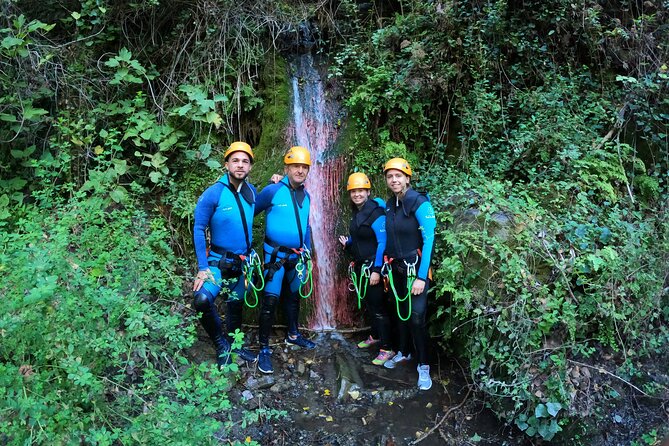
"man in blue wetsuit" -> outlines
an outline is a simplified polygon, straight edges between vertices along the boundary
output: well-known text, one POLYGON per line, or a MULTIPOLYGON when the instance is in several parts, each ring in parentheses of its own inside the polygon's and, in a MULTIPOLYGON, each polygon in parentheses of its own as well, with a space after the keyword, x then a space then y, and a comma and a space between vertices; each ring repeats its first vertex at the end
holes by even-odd
POLYGON ((315 348, 315 344, 301 335, 298 330, 298 321, 300 300, 299 291, 301 284, 299 266, 304 252, 309 250, 311 245, 309 219, 310 197, 303 187, 311 165, 310 152, 305 148, 298 145, 289 149, 284 158, 284 178, 274 184, 269 185, 262 190, 257 199, 255 213, 266 212, 266 228, 264 246, 265 280, 264 295, 259 320, 259 340, 261 347, 258 359, 258 368, 263 373, 273 373, 269 340, 278 301, 282 298, 288 325, 285 343, 309 349, 315 348))
MULTIPOLYGON (((256 195, 256 189, 246 181, 254 160, 253 152, 246 142, 233 142, 224 154, 227 173, 201 195, 196 206, 194 216, 194 244, 199 270, 193 285, 195 311, 201 313, 200 322, 215 346, 218 365, 222 367, 231 362, 231 340, 229 334, 241 329, 242 313, 246 285, 242 269, 242 263, 251 250, 252 236, 252 223, 254 214, 256 195), (216 298, 220 293, 224 293, 227 306, 226 317, 226 334, 222 330, 222 324, 215 303, 216 298), (205 232, 208 226, 211 238, 210 248, 208 254, 205 232)), ((255 361, 257 357, 245 348, 232 350, 245 361, 255 361)))

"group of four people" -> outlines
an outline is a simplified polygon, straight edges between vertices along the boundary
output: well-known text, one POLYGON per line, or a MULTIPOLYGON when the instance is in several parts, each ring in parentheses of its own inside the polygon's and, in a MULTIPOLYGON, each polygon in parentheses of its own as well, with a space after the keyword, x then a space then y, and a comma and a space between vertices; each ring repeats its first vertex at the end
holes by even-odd
MULTIPOLYGON (((258 369, 263 373, 273 373, 269 341, 278 302, 282 301, 288 325, 285 343, 308 349, 315 349, 315 344, 301 335, 298 329, 300 292, 311 245, 309 219, 310 197, 304 187, 311 164, 310 152, 302 146, 291 147, 284 157, 284 175, 258 193, 246 180, 254 161, 253 151, 246 142, 233 142, 224 154, 227 173, 199 197, 194 216, 194 244, 199 268, 193 285, 194 309, 200 313, 200 322, 215 346, 219 366, 231 363, 233 353, 247 361, 258 361, 258 369), (232 348, 230 335, 241 329, 242 309, 251 280, 249 262, 254 253, 251 247, 253 216, 266 212, 266 226, 264 244, 264 288, 259 319, 260 352, 257 356, 245 348, 232 348), (215 303, 219 293, 226 297, 226 326, 224 331, 215 303), (206 239, 207 227, 210 234, 209 248, 206 239)), ((378 342, 381 348, 373 362, 391 368, 397 363, 410 359, 412 349, 417 356, 418 388, 426 390, 431 387, 427 348, 426 314, 430 264, 435 228, 434 212, 427 197, 413 190, 410 185, 412 171, 406 160, 394 157, 384 165, 384 174, 388 187, 393 194, 387 205, 380 199, 371 200, 371 183, 365 174, 353 173, 347 183, 353 209, 349 236, 340 236, 340 242, 349 249, 355 260, 355 270, 365 278, 365 297, 372 322, 372 335, 358 347, 367 347, 378 342), (384 281, 392 292, 391 299, 396 301, 399 318, 390 318, 386 306, 388 293, 384 288, 384 281), (397 324, 398 340, 396 349, 390 336, 392 324, 397 324)))

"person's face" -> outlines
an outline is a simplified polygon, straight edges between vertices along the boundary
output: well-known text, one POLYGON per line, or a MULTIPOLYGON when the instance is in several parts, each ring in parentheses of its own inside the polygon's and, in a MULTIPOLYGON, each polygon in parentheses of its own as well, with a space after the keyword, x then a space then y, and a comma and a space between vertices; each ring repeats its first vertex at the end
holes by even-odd
POLYGON ((349 191, 351 200, 353 204, 359 207, 363 205, 367 200, 370 195, 370 189, 358 188, 357 189, 353 189, 349 191))
POLYGON ((307 177, 309 170, 309 166, 305 164, 289 164, 285 166, 285 172, 290 182, 296 185, 300 185, 304 183, 307 177))
POLYGON ((396 169, 390 169, 385 173, 385 177, 388 188, 395 194, 400 193, 405 191, 409 185, 410 177, 401 171, 396 169))
POLYGON ((237 152, 233 152, 228 158, 225 165, 230 174, 234 179, 242 181, 247 177, 251 169, 252 165, 251 160, 248 154, 244 152, 239 151, 237 152))

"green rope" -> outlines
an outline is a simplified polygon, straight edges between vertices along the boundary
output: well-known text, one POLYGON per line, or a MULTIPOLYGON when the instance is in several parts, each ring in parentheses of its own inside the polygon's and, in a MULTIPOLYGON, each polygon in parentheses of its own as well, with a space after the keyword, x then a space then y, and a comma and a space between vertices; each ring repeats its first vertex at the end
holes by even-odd
POLYGON ((412 307, 412 302, 410 298, 411 294, 411 290, 414 282, 416 278, 415 269, 415 264, 410 264, 412 265, 408 265, 407 274, 407 294, 402 298, 399 297, 395 288, 392 273, 392 268, 388 265, 387 271, 387 275, 390 286, 393 293, 395 297, 397 314, 400 320, 405 321, 409 320, 411 315, 412 307), (409 298, 408 305, 408 313, 406 317, 401 316, 400 303, 405 301, 409 298))
POLYGON ((358 305, 358 309, 361 309, 361 304, 366 295, 367 288, 371 274, 370 270, 371 270, 370 266, 364 263, 361 268, 361 274, 359 280, 355 272, 354 265, 353 261, 349 266, 349 273, 353 286, 355 293, 356 291, 358 305))
POLYGON ((308 250, 303 250, 305 251, 300 252, 300 259, 298 263, 295 267, 298 277, 300 281, 299 292, 300 296, 304 299, 310 297, 313 291, 313 276, 312 272, 313 268, 312 261, 308 250), (308 283, 308 291, 305 295, 303 288, 308 283), (304 273, 306 269, 306 278, 304 273))
POLYGON ((243 267, 243 273, 246 284, 244 296, 244 301, 249 308, 254 308, 259 304, 258 292, 262 291, 265 285, 264 277, 262 273, 262 264, 259 257, 253 250, 247 261, 244 262, 243 267), (255 301, 252 306, 247 297, 249 288, 250 288, 255 301), (256 286, 254 280, 254 275, 256 272, 261 282, 260 286, 256 286))

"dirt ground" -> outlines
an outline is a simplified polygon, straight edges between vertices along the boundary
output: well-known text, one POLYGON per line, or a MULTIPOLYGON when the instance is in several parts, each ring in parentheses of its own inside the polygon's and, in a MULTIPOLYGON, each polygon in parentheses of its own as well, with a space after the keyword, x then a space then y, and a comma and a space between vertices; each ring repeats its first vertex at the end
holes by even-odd
MULTIPOLYGON (((627 445, 655 429, 658 439, 655 443, 639 443, 639 446, 659 445, 664 425, 669 426, 669 394, 663 398, 641 398, 622 383, 603 377, 600 385, 616 389, 623 395, 613 403, 603 405, 605 412, 572 426, 569 433, 573 440, 557 439, 550 443, 527 439, 518 429, 506 425, 495 417, 478 394, 469 391, 464 368, 454 359, 436 356, 431 366, 433 386, 429 391, 418 391, 416 365, 413 360, 392 370, 373 365, 371 361, 378 351, 374 349, 358 349, 355 343, 366 337, 366 333, 344 334, 333 332, 308 335, 318 345, 315 350, 308 351, 283 344, 283 332, 277 329, 273 347, 274 375, 263 375, 255 366, 240 362, 239 378, 229 393, 230 401, 243 407, 247 414, 246 420, 241 418, 242 410, 220 416, 231 425, 231 434, 220 433, 221 444, 253 440, 262 445, 325 445, 394 446, 418 444, 423 445, 500 445, 579 444, 596 446, 627 445)), ((215 361, 213 349, 203 334, 192 350, 194 360, 215 361)), ((655 370, 664 377, 667 370, 655 370)))

